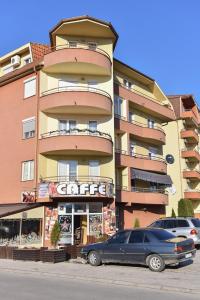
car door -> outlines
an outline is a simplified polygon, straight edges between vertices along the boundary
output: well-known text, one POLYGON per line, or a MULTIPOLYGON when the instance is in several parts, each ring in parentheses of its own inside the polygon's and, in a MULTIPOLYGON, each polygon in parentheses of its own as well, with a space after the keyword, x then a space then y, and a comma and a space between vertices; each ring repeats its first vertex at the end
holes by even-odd
POLYGON ((125 263, 143 263, 145 259, 146 255, 145 244, 144 245, 145 231, 143 230, 133 230, 130 235, 128 242, 124 246, 124 254, 123 259, 125 263))
POLYGON ((123 261, 124 251, 124 247, 126 244, 130 234, 130 231, 126 230, 126 231, 117 232, 116 234, 105 243, 102 255, 102 259, 103 261, 112 262, 119 262, 119 263, 123 261))

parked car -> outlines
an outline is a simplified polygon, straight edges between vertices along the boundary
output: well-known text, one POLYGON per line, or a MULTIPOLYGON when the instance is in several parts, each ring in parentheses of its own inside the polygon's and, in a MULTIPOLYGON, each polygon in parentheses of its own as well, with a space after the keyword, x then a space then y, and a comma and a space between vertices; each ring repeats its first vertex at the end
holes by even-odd
POLYGON ((141 228, 139 229, 132 229, 119 231, 105 242, 87 245, 81 249, 82 257, 86 259, 92 266, 97 266, 103 263, 112 263, 135 264, 139 264, 146 265, 153 271, 159 272, 165 269, 165 265, 177 265, 181 262, 194 258, 196 251, 194 243, 192 239, 179 238, 168 232, 163 229, 151 228, 141 228))
POLYGON ((188 217, 178 217, 174 218, 170 217, 168 218, 163 218, 156 221, 150 225, 149 226, 149 227, 154 228, 162 228, 173 234, 178 237, 182 237, 189 238, 193 239, 194 243, 198 246, 200 245, 200 221, 198 218, 188 217))

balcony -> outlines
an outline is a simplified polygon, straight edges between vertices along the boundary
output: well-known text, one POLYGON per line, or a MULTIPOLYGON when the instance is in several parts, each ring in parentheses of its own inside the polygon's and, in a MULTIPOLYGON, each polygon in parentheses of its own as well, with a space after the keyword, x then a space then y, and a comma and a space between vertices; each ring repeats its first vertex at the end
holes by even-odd
POLYGON ((200 160, 200 152, 198 147, 192 148, 188 147, 184 149, 182 149, 182 158, 184 158, 188 160, 188 161, 195 162, 199 162, 200 160))
POLYGON ((76 74, 82 74, 106 76, 111 76, 111 69, 112 63, 110 57, 107 52, 99 48, 92 47, 86 43, 78 43, 73 46, 65 45, 57 46, 48 51, 44 57, 44 66, 43 71, 47 73, 76 74))
POLYGON ((129 122, 124 118, 120 116, 116 115, 118 116, 115 116, 115 129, 116 129, 122 132, 126 132, 135 136, 138 140, 142 140, 143 142, 152 143, 158 145, 164 145, 166 137, 165 133, 161 127, 155 126, 153 127, 155 128, 149 128, 148 125, 134 121, 133 122, 129 122))
POLYGON ((116 149, 115 151, 116 155, 116 166, 123 166, 149 171, 161 173, 167 173, 167 166, 166 161, 162 158, 154 156, 155 157, 150 157, 147 155, 143 155, 135 153, 131 155, 131 154, 126 151, 116 149))
POLYGON ((184 196, 186 199, 193 200, 200 200, 200 190, 193 189, 195 190, 187 190, 184 192, 184 196))
POLYGON ((52 131, 41 135, 41 139, 39 141, 39 153, 47 155, 51 154, 52 155, 88 155, 111 156, 113 153, 113 145, 111 136, 109 134, 98 131, 92 131, 88 129, 79 129, 75 128, 70 130, 62 130, 52 131))
POLYGON ((114 193, 113 192, 113 181, 110 177, 94 176, 58 176, 52 177, 42 178, 40 183, 38 187, 38 202, 47 202, 51 199, 57 198, 61 199, 64 198, 77 197, 82 198, 87 197, 109 198, 113 198, 114 193))
POLYGON ((181 131, 181 138, 185 140, 188 143, 194 143, 198 144, 199 143, 199 139, 198 132, 199 131, 191 129, 185 130, 186 129, 182 130, 181 131))
POLYGON ((114 90, 116 95, 118 95, 124 99, 126 99, 133 103, 136 108, 149 114, 150 112, 152 116, 153 116, 157 117, 163 121, 168 121, 175 120, 175 118, 174 111, 170 108, 166 106, 161 104, 153 98, 149 97, 144 94, 138 92, 133 89, 129 89, 124 86, 124 85, 117 83, 115 83, 115 85, 114 90))
POLYGON ((187 179, 191 181, 200 181, 200 170, 195 170, 197 169, 191 170, 186 169, 186 170, 183 171, 183 178, 187 179))
POLYGON ((191 109, 187 109, 189 110, 185 110, 183 113, 182 111, 181 118, 184 119, 187 125, 190 126, 198 127, 198 120, 196 116, 192 110, 191 109))
POLYGON ((152 190, 148 188, 147 189, 137 188, 132 188, 132 190, 131 191, 127 190, 120 190, 120 189, 116 191, 116 202, 127 203, 140 204, 144 204, 163 205, 167 205, 168 203, 168 195, 164 193, 166 192, 163 190, 152 190))
POLYGON ((100 89, 95 88, 87 86, 68 86, 60 88, 56 88, 43 92, 40 99, 40 110, 47 113, 65 113, 76 114, 81 112, 83 114, 112 115, 112 103, 111 96, 106 92, 100 89))

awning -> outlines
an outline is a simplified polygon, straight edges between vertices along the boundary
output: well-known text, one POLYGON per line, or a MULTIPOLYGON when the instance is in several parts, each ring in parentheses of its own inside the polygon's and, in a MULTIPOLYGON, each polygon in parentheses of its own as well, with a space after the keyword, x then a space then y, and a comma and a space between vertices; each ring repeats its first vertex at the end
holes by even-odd
POLYGON ((26 203, 19 203, 17 204, 1 204, 0 207, 0 218, 4 217, 21 212, 29 210, 43 205, 40 203, 34 203, 30 204, 26 203))
POLYGON ((131 179, 137 179, 150 182, 159 183, 159 184, 172 185, 172 181, 170 176, 168 175, 163 175, 155 173, 132 168, 131 171, 131 179))

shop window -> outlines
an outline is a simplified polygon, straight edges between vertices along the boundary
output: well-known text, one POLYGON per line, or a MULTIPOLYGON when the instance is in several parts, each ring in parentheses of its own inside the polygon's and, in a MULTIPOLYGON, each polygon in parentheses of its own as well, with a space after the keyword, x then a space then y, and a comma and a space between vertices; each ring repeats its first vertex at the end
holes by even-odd
POLYGON ((102 213, 102 204, 100 203, 89 203, 89 213, 102 213))
POLYGON ((20 243, 20 220, 1 220, 0 223, 0 245, 16 245, 20 243))
POLYGON ((36 79, 37 78, 34 77, 30 78, 25 81, 24 82, 24 98, 27 98, 35 95, 36 93, 36 79))
POLYGON ((22 220, 21 239, 21 244, 34 244, 41 243, 42 229, 41 223, 42 223, 40 219, 26 219, 22 220))
POLYGON ((82 213, 86 212, 86 204, 84 203, 78 203, 74 205, 74 209, 75 213, 82 213))

